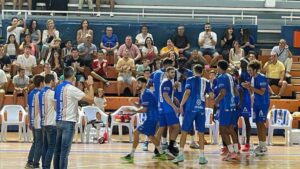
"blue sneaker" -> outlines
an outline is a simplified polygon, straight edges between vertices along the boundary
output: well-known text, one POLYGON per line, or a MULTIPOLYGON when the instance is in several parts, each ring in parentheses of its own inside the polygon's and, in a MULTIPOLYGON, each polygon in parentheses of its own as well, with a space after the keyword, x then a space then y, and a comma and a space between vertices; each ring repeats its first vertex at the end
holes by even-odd
POLYGON ((174 160, 172 160, 173 163, 177 164, 184 161, 184 154, 183 153, 179 153, 178 156, 176 156, 174 160))
POLYGON ((145 141, 142 146, 142 150, 144 151, 148 151, 148 146, 149 142, 147 141, 145 141))

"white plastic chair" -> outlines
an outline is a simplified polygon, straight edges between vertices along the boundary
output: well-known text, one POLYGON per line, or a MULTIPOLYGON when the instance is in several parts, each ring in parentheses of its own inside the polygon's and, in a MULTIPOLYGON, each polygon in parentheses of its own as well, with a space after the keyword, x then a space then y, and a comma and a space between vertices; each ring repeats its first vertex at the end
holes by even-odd
POLYGON ((272 145, 273 137, 273 133, 275 129, 284 129, 285 131, 285 136, 286 144, 289 145, 290 145, 290 135, 292 128, 292 124, 293 118, 289 110, 285 109, 272 109, 268 114, 268 120, 269 124, 268 133, 268 144, 271 145, 272 145))
POLYGON ((5 105, 2 109, 0 113, 2 121, 1 134, 0 140, 5 141, 6 141, 7 131, 7 126, 12 125, 18 125, 19 131, 19 138, 22 134, 25 142, 27 140, 26 135, 26 129, 25 122, 25 118, 27 114, 23 107, 20 105, 5 105), (20 121, 19 116, 20 111, 22 113, 22 117, 20 121), (5 118, 5 112, 6 114, 6 121, 5 118))
POLYGON ((75 142, 77 142, 78 136, 78 130, 79 128, 81 141, 83 144, 84 140, 84 132, 83 132, 84 130, 82 121, 84 117, 84 115, 80 108, 78 110, 78 118, 77 122, 75 126, 75 137, 74 135, 75 139, 75 142))
MULTIPOLYGON (((244 144, 245 144, 246 140, 246 126, 245 121, 243 117, 241 117, 242 119, 242 138, 241 143, 244 144)), ((250 115, 249 120, 251 128, 251 129, 256 128, 257 128, 256 122, 255 124, 253 121, 253 117, 252 119, 253 115, 253 112, 254 114, 253 109, 251 109, 251 117, 250 115)))
POLYGON ((213 122, 211 121, 211 117, 213 114, 213 109, 211 108, 205 108, 206 117, 205 124, 205 128, 208 128, 209 129, 210 141, 213 144, 218 144, 219 130, 219 125, 218 121, 213 122))
POLYGON ((122 113, 122 112, 129 113, 131 112, 126 111, 124 111, 128 109, 135 110, 136 110, 136 107, 134 106, 121 106, 120 108, 113 113, 111 115, 111 125, 110 136, 112 136, 112 130, 114 126, 118 126, 119 135, 120 139, 122 135, 122 126, 124 126, 128 127, 129 131, 129 142, 132 142, 133 138, 134 121, 134 117, 135 119, 136 115, 131 116, 131 119, 129 123, 117 122, 115 116, 122 113))
MULTIPOLYGON (((103 124, 106 132, 108 133, 108 115, 106 114, 96 106, 84 106, 86 107, 82 107, 81 111, 84 115, 85 121, 85 129, 86 143, 89 143, 90 141, 90 134, 92 126, 92 124, 87 124, 89 121, 97 119, 96 118, 97 111, 98 112, 99 112, 101 116, 101 119, 102 123, 95 124, 96 128, 96 138, 100 137, 99 136, 100 130, 103 124)), ((111 137, 109 136, 108 136, 109 138, 111 137)))

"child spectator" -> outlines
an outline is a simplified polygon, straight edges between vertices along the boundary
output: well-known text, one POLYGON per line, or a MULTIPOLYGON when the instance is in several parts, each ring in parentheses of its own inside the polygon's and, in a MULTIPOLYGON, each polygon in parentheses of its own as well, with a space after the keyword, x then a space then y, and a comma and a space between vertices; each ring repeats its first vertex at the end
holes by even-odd
POLYGON ((65 43, 65 47, 63 48, 61 53, 63 61, 64 61, 64 65, 65 64, 71 59, 72 55, 72 51, 73 47, 72 46, 72 42, 71 40, 67 40, 65 43))
POLYGON ((105 112, 105 108, 107 105, 107 101, 104 96, 104 90, 102 88, 98 88, 98 97, 94 97, 94 102, 97 107, 104 112, 105 112))
POLYGON ((136 69, 138 77, 139 75, 143 75, 145 69, 146 70, 150 70, 150 65, 149 67, 150 61, 149 59, 145 59, 141 62, 144 64, 137 65, 137 71, 136 69))

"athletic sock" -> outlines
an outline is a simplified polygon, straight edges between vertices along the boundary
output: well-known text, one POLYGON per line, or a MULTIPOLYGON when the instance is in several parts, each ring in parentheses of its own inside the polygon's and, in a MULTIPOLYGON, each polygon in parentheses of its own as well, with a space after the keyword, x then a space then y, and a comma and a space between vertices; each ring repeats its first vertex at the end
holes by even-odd
POLYGON ((166 137, 162 137, 162 144, 167 144, 167 138, 166 137))
POLYGON ((238 144, 236 142, 233 146, 234 150, 234 152, 237 152, 235 153, 239 152, 238 144))
POLYGON ((266 147, 266 142, 261 141, 263 142, 261 142, 261 147, 266 147))
POLYGON ((200 157, 204 157, 204 149, 200 149, 199 151, 200 153, 200 157))
POLYGON ((160 146, 156 147, 156 148, 159 153, 159 154, 163 154, 163 152, 164 152, 160 146))
POLYGON ((131 157, 134 157, 134 153, 136 149, 134 148, 133 148, 130 154, 131 157))
POLYGON ((194 141, 194 136, 191 136, 191 143, 195 142, 194 141))
POLYGON ((233 145, 231 144, 227 146, 228 150, 230 153, 234 152, 233 145))

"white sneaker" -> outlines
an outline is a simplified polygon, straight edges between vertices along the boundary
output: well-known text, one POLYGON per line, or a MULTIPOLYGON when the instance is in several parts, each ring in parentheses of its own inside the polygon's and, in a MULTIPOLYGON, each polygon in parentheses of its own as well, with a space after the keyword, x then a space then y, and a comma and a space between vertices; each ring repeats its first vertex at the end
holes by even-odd
POLYGON ((30 12, 28 12, 28 15, 31 16, 33 14, 30 12))
POLYGON ((110 12, 110 17, 113 17, 114 16, 113 12, 110 12))
POLYGON ((18 12, 17 15, 21 15, 21 12, 18 12))
POLYGON ((98 12, 96 16, 99 17, 101 16, 100 12, 98 12))
POLYGON ((51 11, 50 16, 54 16, 54 13, 52 12, 51 11))

